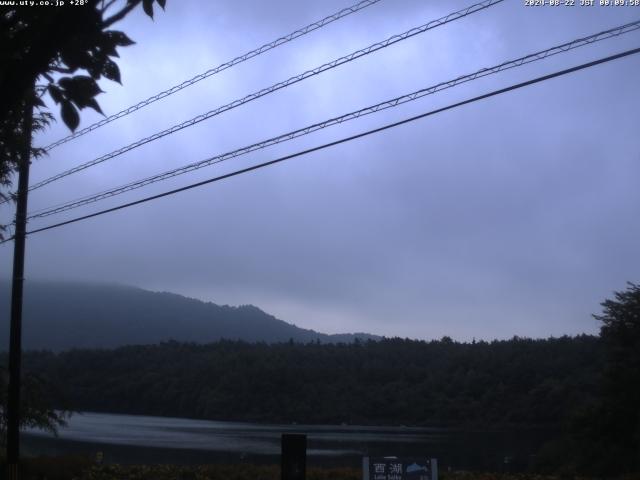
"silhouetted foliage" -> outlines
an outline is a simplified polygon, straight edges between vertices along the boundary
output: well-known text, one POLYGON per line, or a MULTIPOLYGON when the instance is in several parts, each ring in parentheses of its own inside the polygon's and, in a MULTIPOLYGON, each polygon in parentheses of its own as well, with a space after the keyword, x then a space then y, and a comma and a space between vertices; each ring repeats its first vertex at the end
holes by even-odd
MULTIPOLYGON (((152 18, 154 1, 163 8, 166 0, 135 0, 117 1, 85 0, 84 5, 60 8, 45 6, 7 6, 0 6, 0 187, 9 189, 12 176, 24 151, 31 147, 31 139, 26 133, 23 122, 30 108, 35 107, 33 129, 37 130, 47 125, 54 118, 46 110, 42 97, 47 93, 60 108, 60 116, 71 131, 76 129, 80 120, 79 111, 88 107, 103 113, 95 98, 101 91, 96 81, 103 77, 120 83, 120 72, 113 58, 118 56, 117 48, 134 44, 125 33, 108 29, 140 4, 148 15, 152 18)), ((45 153, 39 149, 32 149, 32 156, 36 157, 45 153)), ((0 191, 0 199, 6 199, 8 195, 0 191)))
POLYGON ((561 470, 568 474, 581 473, 611 477, 640 471, 640 286, 631 283, 625 292, 615 292, 614 299, 607 299, 602 303, 603 313, 593 317, 602 322, 600 333, 601 355, 598 361, 599 367, 594 373, 597 388, 586 402, 570 413, 567 422, 568 428, 565 435, 548 445, 542 456, 545 464, 553 471, 561 470))
POLYGON ((476 425, 481 426, 518 425, 559 426, 566 415, 586 400, 595 388, 591 383, 600 354, 596 337, 581 337, 541 340, 518 339, 470 344, 447 341, 426 342, 397 339, 349 344, 283 343, 273 345, 226 341, 203 345, 169 342, 153 346, 133 346, 110 350, 74 350, 61 353, 33 352, 25 355, 25 367, 44 375, 64 388, 75 410, 190 417, 208 419, 271 422, 432 425, 476 425))
MULTIPOLYGON (((37 374, 31 372, 24 376, 21 387, 21 427, 32 427, 56 433, 57 428, 66 424, 65 419, 69 413, 64 409, 52 409, 52 396, 56 390, 55 386, 37 374)), ((8 373, 4 367, 0 367, 0 444, 5 444, 7 423, 5 414, 7 402, 8 373)), ((57 402, 61 407, 61 393, 57 392, 57 402)))
MULTIPOLYGON (((594 315, 602 324, 600 333, 605 353, 604 367, 602 373, 602 396, 600 402, 587 419, 590 423, 586 432, 591 449, 582 449, 583 453, 591 450, 599 459, 600 473, 627 473, 640 471, 640 285, 629 283, 626 291, 615 292, 615 299, 609 299, 602 303, 603 311, 601 315, 594 315)), ((584 455, 583 463, 594 462, 588 455, 584 455)))
POLYGON ((640 466, 640 285, 629 283, 627 291, 615 293, 615 300, 606 300, 603 304, 603 314, 594 317, 602 322, 601 334, 606 354, 604 376, 604 399, 606 410, 610 416, 611 443, 620 448, 620 454, 629 460, 626 464, 628 468, 637 470, 640 466))

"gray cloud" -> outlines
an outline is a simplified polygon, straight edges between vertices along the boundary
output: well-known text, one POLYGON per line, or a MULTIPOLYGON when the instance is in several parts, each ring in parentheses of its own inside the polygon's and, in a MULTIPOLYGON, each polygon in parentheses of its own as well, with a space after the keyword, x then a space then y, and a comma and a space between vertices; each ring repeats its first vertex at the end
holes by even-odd
MULTIPOLYGON (((427 338, 449 335, 459 339, 572 334, 597 331, 591 316, 602 299, 638 276, 639 210, 640 138, 637 134, 639 59, 629 58, 438 115, 400 128, 207 187, 31 237, 28 243, 27 276, 113 281, 187 294, 219 303, 253 303, 289 322, 331 333, 346 330, 427 338)), ((635 19, 636 9, 569 7, 528 8, 517 0, 433 31, 244 106, 33 193, 31 207, 41 208, 236 148, 252 142, 635 19)), ((36 181, 373 42, 465 6, 467 2, 386 1, 206 81, 53 151, 50 157, 34 164, 32 178, 36 181)), ((101 104, 111 113, 344 6, 341 2, 183 2, 170 2, 153 24, 139 13, 121 25, 138 44, 122 51, 123 87, 105 82, 101 104)), ((452 89, 398 108, 132 193, 98 205, 109 206, 286 154, 637 45, 638 33, 632 34, 452 89)), ((66 134, 60 123, 39 139, 43 144, 66 134)), ((63 219, 100 208, 96 205, 51 219, 63 219)), ((4 245, 0 254, 9 272, 11 249, 4 245)), ((88 112, 82 125, 100 118, 88 112)))

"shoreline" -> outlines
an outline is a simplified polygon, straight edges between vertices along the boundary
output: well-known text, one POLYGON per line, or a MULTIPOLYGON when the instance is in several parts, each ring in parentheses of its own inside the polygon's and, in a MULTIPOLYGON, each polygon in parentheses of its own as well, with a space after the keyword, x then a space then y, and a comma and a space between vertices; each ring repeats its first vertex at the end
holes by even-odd
MULTIPOLYGON (((173 465, 188 466, 218 464, 223 465, 237 464, 258 465, 280 465, 280 454, 263 454, 209 450, 187 449, 167 447, 155 447, 84 441, 43 436, 26 433, 21 433, 20 440, 21 450, 25 457, 79 455, 95 458, 98 452, 103 452, 103 464, 138 465, 161 465, 168 464, 173 465)), ((361 456, 351 455, 330 456, 320 455, 308 455, 307 460, 308 466, 323 468, 336 468, 340 467, 361 468, 361 456)))

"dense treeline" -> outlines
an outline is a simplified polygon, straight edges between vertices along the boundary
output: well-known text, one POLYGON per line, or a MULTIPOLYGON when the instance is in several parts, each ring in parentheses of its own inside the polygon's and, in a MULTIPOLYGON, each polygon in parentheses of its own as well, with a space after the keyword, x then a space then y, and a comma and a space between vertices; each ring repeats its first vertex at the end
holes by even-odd
MULTIPOLYGON (((54 406, 65 409, 263 422, 435 425, 468 427, 499 428, 510 426, 547 427, 535 431, 555 432, 535 457, 537 468, 556 473, 610 476, 640 472, 640 284, 628 283, 627 289, 602 302, 602 313, 594 316, 601 323, 600 336, 561 337, 542 340, 515 338, 505 341, 458 343, 446 337, 432 342, 392 339, 344 344, 299 343, 291 342, 274 344, 225 341, 203 345, 171 341, 155 345, 138 345, 109 350, 73 350, 60 353, 41 351, 24 354, 25 376, 49 387, 31 399, 46 414, 54 406)), ((0 370, 0 408, 4 405, 6 384, 0 370)), ((26 411, 26 421, 37 420, 32 412, 26 411)))
POLYGON ((458 343, 447 338, 429 342, 395 339, 334 345, 311 343, 251 344, 232 340, 203 345, 170 342, 152 346, 132 346, 109 350, 74 350, 61 353, 31 352, 24 356, 25 368, 45 376, 65 394, 55 399, 56 406, 90 411, 187 417, 207 419, 272 422, 433 425, 534 425, 557 426, 574 411, 588 405, 595 393, 602 350, 597 337, 579 336, 540 340, 515 338, 505 341, 458 343))

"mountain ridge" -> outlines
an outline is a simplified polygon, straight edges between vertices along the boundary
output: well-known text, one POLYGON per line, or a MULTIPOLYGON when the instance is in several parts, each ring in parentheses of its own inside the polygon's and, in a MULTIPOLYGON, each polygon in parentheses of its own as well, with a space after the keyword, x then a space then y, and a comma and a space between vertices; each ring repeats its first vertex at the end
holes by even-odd
MULTIPOLYGON (((381 337, 364 333, 327 334, 299 327, 276 317, 251 304, 236 306, 220 305, 170 292, 155 292, 138 287, 119 284, 31 280, 25 283, 23 314, 23 349, 60 351, 75 348, 114 348, 119 346, 153 344, 173 340, 181 342, 207 343, 222 339, 274 343, 292 340, 296 342, 347 343, 356 340, 376 340, 381 337)), ((0 280, 0 298, 5 299, 4 318, 9 319, 10 283, 0 280)), ((5 350, 8 343, 8 321, 0 331, 0 350, 5 350)))

